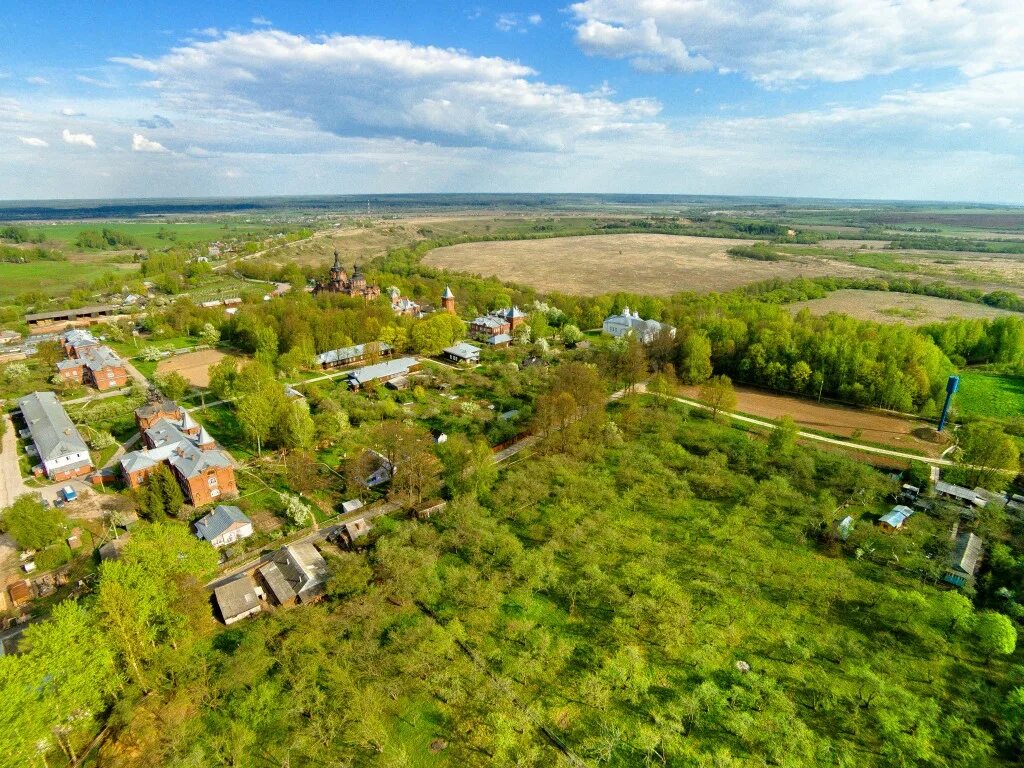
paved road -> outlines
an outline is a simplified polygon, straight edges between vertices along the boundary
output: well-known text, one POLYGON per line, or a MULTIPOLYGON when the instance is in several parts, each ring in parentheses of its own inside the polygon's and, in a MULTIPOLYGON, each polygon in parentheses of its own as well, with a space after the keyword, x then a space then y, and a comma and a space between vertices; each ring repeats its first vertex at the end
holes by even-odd
POLYGON ((20 471, 16 446, 17 436, 13 423, 8 415, 3 416, 5 429, 0 447, 0 508, 4 508, 10 505, 18 496, 29 492, 29 488, 23 482, 20 471))

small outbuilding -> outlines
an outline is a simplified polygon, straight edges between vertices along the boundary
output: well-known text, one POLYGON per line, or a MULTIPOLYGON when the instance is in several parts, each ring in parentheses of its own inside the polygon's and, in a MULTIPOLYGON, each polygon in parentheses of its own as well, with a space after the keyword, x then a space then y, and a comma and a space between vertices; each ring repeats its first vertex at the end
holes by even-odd
POLYGON ((983 539, 972 533, 963 533, 956 537, 953 550, 943 576, 943 581, 959 588, 966 586, 972 583, 979 567, 984 547, 983 539))
POLYGON ((352 548, 356 540, 363 537, 368 534, 372 527, 368 521, 364 518, 358 518, 342 524, 339 530, 339 542, 348 549, 352 548))
POLYGON ((250 576, 245 575, 226 584, 215 588, 214 595, 222 619, 227 626, 236 622, 261 612, 262 608, 261 599, 263 592, 250 576))
POLYGON ((902 505, 897 505, 888 513, 879 519, 879 525, 883 530, 891 532, 901 529, 904 523, 915 512, 910 508, 902 505))
POLYGON ((987 503, 985 496, 977 491, 942 481, 935 482, 935 492, 941 497, 953 500, 968 505, 979 508, 985 507, 987 503))

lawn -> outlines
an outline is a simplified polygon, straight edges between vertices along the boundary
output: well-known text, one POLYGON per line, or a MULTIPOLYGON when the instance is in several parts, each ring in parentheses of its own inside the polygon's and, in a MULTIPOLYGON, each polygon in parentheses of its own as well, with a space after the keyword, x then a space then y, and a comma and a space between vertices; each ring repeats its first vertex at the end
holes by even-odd
POLYGON ((162 221, 140 222, 111 221, 67 223, 42 225, 32 225, 30 229, 42 231, 47 240, 59 243, 68 248, 73 248, 79 233, 85 230, 100 230, 104 227, 131 235, 143 248, 164 249, 174 245, 182 245, 253 236, 262 236, 266 234, 266 228, 250 224, 210 220, 197 222, 176 222, 162 221))
POLYGON ((1007 419, 1024 415, 1024 377, 979 371, 965 371, 960 374, 960 384, 958 392, 954 397, 953 406, 955 412, 965 416, 977 416, 1001 419, 1007 419))

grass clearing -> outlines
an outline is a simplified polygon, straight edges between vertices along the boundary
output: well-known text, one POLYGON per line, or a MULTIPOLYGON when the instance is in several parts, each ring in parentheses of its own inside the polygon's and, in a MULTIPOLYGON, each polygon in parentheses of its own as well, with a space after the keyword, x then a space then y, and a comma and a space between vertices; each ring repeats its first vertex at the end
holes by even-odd
POLYGON ((794 303, 788 306, 794 314, 806 308, 816 317, 834 312, 848 315, 857 319, 889 324, 920 325, 955 318, 994 318, 1018 313, 978 304, 928 296, 893 292, 844 289, 833 292, 822 298, 794 303))
POLYGON ((1024 415, 1024 377, 989 372, 968 370, 960 373, 960 385, 953 402, 953 410, 960 415, 1004 419, 1016 418, 1024 415))
POLYGON ((701 292, 723 291, 771 278, 834 276, 864 277, 874 275, 876 271, 839 261, 794 255, 791 261, 764 262, 732 257, 726 253, 729 248, 756 242, 748 240, 653 234, 623 234, 555 238, 540 240, 500 241, 461 244, 432 250, 424 258, 424 263, 434 267, 478 274, 530 285, 540 290, 589 295, 621 291, 667 295, 687 290, 701 292))
POLYGON ((76 289, 88 289, 95 280, 108 273, 123 273, 126 281, 138 278, 138 266, 134 264, 117 264, 90 259, 74 257, 65 262, 48 262, 44 261, 19 264, 9 263, 0 263, 0 299, 12 298, 28 292, 39 292, 52 296, 65 295, 76 289))

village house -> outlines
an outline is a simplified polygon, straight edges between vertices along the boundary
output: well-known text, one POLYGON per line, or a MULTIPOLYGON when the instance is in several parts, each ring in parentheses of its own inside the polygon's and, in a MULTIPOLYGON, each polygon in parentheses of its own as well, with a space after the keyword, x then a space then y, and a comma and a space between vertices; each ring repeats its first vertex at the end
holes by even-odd
POLYGON ((317 355, 316 361, 324 369, 336 368, 363 362, 369 359, 385 357, 391 354, 393 349, 389 344, 381 342, 371 342, 363 344, 358 344, 328 351, 317 355))
POLYGON ((979 567, 984 547, 983 539, 972 533, 963 533, 956 536, 954 547, 943 575, 943 581, 959 588, 970 585, 973 581, 979 567))
POLYGON ((129 488, 137 488, 163 463, 172 470, 188 504, 202 506, 224 497, 237 495, 237 490, 232 460, 228 454, 219 448, 209 433, 194 420, 191 415, 171 401, 162 398, 136 410, 136 418, 145 448, 127 453, 120 460, 122 473, 129 488))
POLYGON ((250 576, 245 575, 214 589, 214 597, 225 625, 230 625, 236 622, 261 612, 262 608, 261 598, 264 594, 262 588, 256 584, 250 576))
POLYGON ((88 474, 94 469, 87 445, 53 392, 35 392, 19 399, 19 407, 35 452, 41 464, 34 469, 35 474, 44 474, 53 481, 61 481, 88 474))
POLYGON ((978 491, 959 486, 954 484, 939 481, 935 483, 935 491, 938 496, 958 502, 967 505, 979 508, 985 507, 987 503, 986 497, 978 491))
POLYGON ((348 382, 351 389, 359 389, 372 382, 379 382, 383 384, 392 379, 407 376, 412 372, 419 369, 420 365, 414 357, 403 357, 356 369, 348 373, 348 382))
POLYGON ((322 595, 324 586, 328 576, 327 563, 311 542, 301 542, 285 546, 275 552, 271 561, 257 570, 258 577, 278 605, 285 606, 308 602, 322 595))
POLYGON ((399 288, 393 286, 388 289, 388 293, 390 298, 392 311, 399 316, 406 316, 416 318, 422 317, 424 313, 420 304, 408 298, 402 296, 399 288))
POLYGON ((670 325, 650 319, 645 320, 636 312, 631 312, 629 308, 625 307, 621 314, 608 316, 603 322, 602 329, 604 333, 617 338, 632 336, 643 343, 651 343, 661 332, 667 332, 674 338, 677 330, 670 325))
POLYGON ((194 526, 196 535, 216 548, 225 547, 239 540, 247 538, 253 534, 253 525, 251 519, 242 512, 237 506, 225 505, 218 505, 214 510, 198 520, 194 526))
POLYGON ((355 541, 367 535, 372 527, 368 521, 364 518, 358 518, 341 525, 338 534, 338 542, 346 548, 351 549, 354 545, 355 541))
POLYGON ((57 363, 58 373, 64 381, 88 385, 100 391, 122 388, 128 384, 129 377, 127 369, 123 361, 113 350, 106 346, 88 347, 78 352, 78 356, 57 363))
POLYGON ((891 511, 884 515, 879 520, 879 524, 882 529, 888 532, 893 532, 901 529, 904 523, 914 512, 911 508, 901 505, 896 505, 891 511))
POLYGON ((442 350, 442 357, 447 360, 456 364, 469 363, 474 364, 479 363, 480 357, 480 348, 466 342, 461 342, 442 350))

